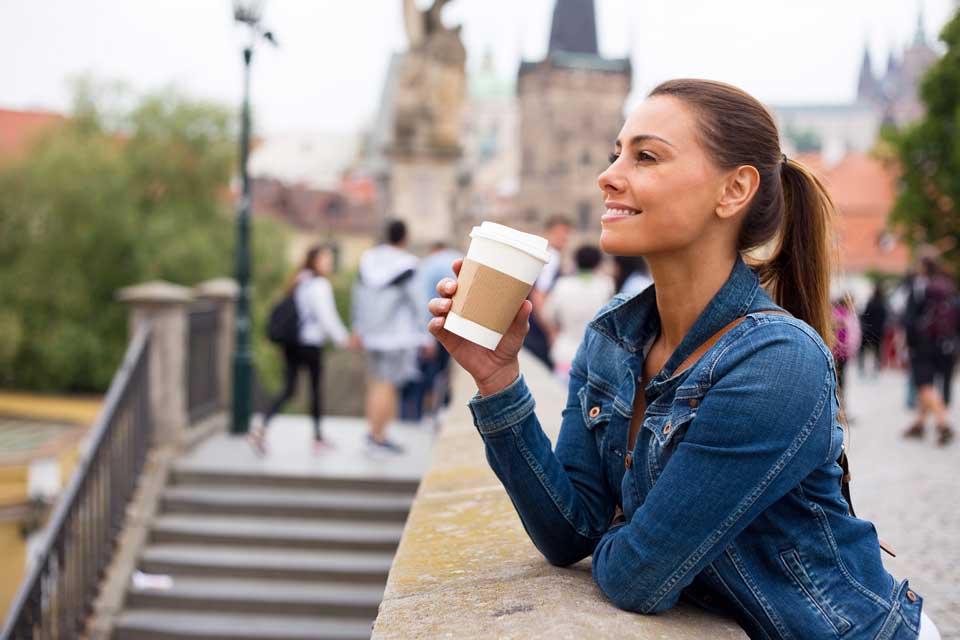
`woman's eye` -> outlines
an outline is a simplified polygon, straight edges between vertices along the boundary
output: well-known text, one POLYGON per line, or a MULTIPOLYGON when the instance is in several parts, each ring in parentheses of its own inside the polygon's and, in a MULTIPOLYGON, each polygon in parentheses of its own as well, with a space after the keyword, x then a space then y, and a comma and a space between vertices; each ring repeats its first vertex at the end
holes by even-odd
POLYGON ((608 157, 609 163, 612 164, 617 161, 618 157, 619 159, 619 154, 613 153, 611 153, 608 157))
POLYGON ((638 161, 645 162, 653 162, 657 160, 656 157, 649 153, 644 151, 640 151, 636 156, 638 161))

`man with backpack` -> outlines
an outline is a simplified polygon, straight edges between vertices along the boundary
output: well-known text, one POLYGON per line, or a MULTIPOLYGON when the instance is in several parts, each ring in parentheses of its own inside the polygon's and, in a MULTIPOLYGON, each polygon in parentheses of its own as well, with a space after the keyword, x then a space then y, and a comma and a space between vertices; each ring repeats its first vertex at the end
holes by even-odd
POLYGON ((958 347, 957 324, 956 289, 950 277, 943 273, 933 256, 925 256, 920 259, 918 271, 912 282, 904 320, 910 356, 911 372, 917 389, 918 409, 917 419, 904 433, 905 438, 923 438, 927 415, 934 415, 937 432, 937 442, 941 447, 947 444, 954 438, 954 433, 946 418, 945 400, 949 401, 949 390, 958 347), (941 381, 945 390, 945 397, 940 394, 935 386, 937 378, 941 381))
POLYGON ((423 320, 423 310, 428 302, 422 297, 417 276, 418 258, 406 250, 407 230, 403 221, 393 220, 386 225, 386 242, 367 251, 361 256, 358 276, 353 290, 352 311, 352 325, 367 355, 367 388, 365 410, 370 429, 366 440, 369 454, 400 454, 404 448, 386 437, 386 426, 395 418, 398 404, 398 389, 408 382, 418 379, 420 375, 417 362, 419 350, 429 351, 436 348, 423 320))

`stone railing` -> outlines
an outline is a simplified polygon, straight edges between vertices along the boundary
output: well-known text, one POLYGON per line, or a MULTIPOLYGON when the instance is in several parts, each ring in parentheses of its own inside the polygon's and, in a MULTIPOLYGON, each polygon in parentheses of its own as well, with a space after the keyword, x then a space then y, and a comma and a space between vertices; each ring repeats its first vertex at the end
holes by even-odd
MULTIPOLYGON (((434 446, 431 464, 421 484, 396 555, 372 637, 376 638, 512 638, 535 637, 568 638, 622 637, 674 639, 741 639, 747 637, 735 623, 682 603, 671 611, 649 617, 623 611, 610 604, 592 580, 589 559, 567 569, 550 566, 530 542, 504 490, 486 462, 482 443, 465 403, 476 390, 467 374, 454 364, 454 396, 451 413, 434 446)), ((548 436, 555 442, 566 392, 534 358, 521 359, 522 370, 538 404, 537 413, 548 436)))

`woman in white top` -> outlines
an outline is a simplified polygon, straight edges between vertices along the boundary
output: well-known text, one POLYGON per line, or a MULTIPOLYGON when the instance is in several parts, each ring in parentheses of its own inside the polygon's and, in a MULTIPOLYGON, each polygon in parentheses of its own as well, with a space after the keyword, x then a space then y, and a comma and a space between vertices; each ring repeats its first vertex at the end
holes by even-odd
POLYGON ((545 317, 558 331, 550 348, 550 356, 554 364, 555 373, 562 380, 566 380, 575 354, 583 337, 587 325, 599 309, 611 299, 615 292, 612 278, 598 270, 602 257, 600 250, 594 246, 584 245, 575 252, 577 274, 558 278, 545 303, 545 317))
POLYGON ((301 269, 291 275, 287 288, 287 295, 293 294, 299 321, 299 343, 284 345, 285 373, 285 384, 281 393, 272 403, 264 419, 262 427, 251 430, 250 437, 251 444, 261 453, 266 453, 264 435, 271 419, 295 393, 297 376, 301 367, 306 367, 310 376, 311 413, 314 421, 314 450, 319 451, 332 447, 322 436, 320 422, 322 411, 322 397, 323 345, 330 340, 339 347, 354 346, 355 341, 351 338, 336 309, 332 287, 326 276, 333 272, 333 249, 326 245, 315 245, 308 250, 301 269))

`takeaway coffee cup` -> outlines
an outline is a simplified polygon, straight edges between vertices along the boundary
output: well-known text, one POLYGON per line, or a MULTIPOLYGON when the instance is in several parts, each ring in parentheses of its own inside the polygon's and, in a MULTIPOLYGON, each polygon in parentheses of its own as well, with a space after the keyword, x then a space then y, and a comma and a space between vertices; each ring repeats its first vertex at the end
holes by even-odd
POLYGON ((491 222, 484 222, 478 227, 474 227, 470 233, 471 243, 458 276, 458 287, 444 325, 447 330, 493 351, 513 320, 543 267, 549 260, 547 239, 491 222))

